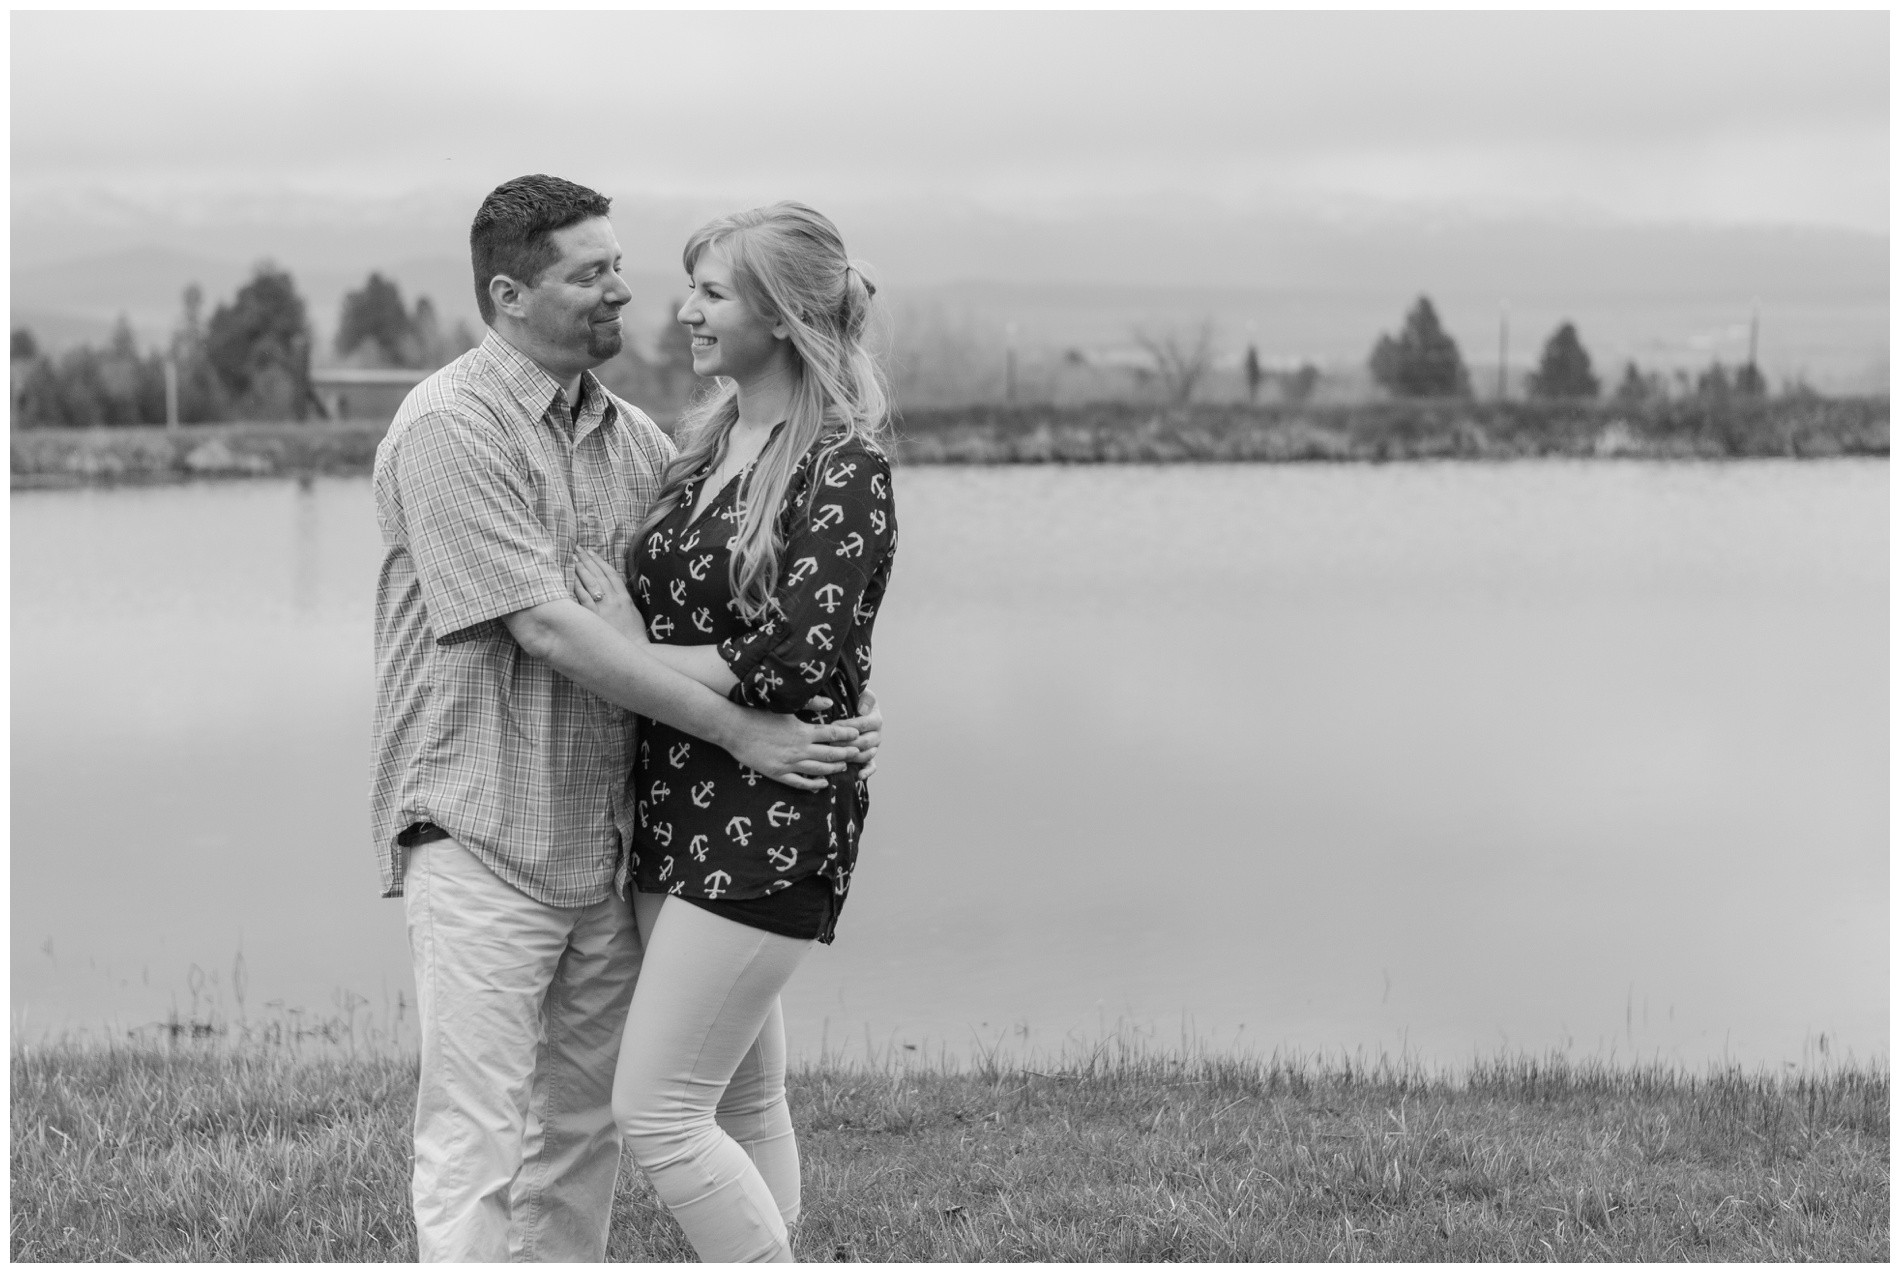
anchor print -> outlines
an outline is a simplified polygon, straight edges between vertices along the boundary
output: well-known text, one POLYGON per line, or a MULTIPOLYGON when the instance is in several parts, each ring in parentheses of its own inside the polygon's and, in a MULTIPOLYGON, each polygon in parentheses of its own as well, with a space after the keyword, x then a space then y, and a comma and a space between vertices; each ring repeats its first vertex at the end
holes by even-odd
POLYGON ((669 749, 668 756, 669 762, 674 769, 682 768, 690 754, 691 746, 690 742, 681 742, 674 745, 669 749))
POLYGON ((654 639, 662 641, 673 631, 675 626, 670 618, 663 615, 658 615, 649 624, 649 631, 654 639))
POLYGON ((702 863, 706 861, 710 842, 709 837, 704 834, 695 834, 688 845, 688 851, 696 862, 702 863))
POLYGON ((861 645, 856 649, 855 654, 861 673, 868 677, 871 666, 871 647, 861 645))
POLYGON ((778 871, 782 873, 794 866, 798 858, 798 852, 795 846, 781 846, 767 850, 767 857, 778 871))
POLYGON ((677 880, 668 890, 669 895, 679 895, 683 894, 686 884, 684 876, 677 880))
POLYGON ((664 859, 658 878, 659 882, 665 882, 672 874, 675 864, 674 856, 668 855, 664 859))
POLYGON ((706 896, 710 899, 716 899, 724 893, 732 878, 728 873, 722 870, 717 870, 707 875, 703 881, 706 886, 706 896))
POLYGON ((799 670, 808 683, 816 684, 824 678, 826 670, 823 663, 815 660, 809 660, 799 664, 799 670))
POLYGON ((651 791, 651 800, 654 805, 661 803, 671 794, 671 788, 662 782, 657 781, 652 784, 651 791))
POLYGON ((643 765, 650 763, 650 742, 643 739, 640 744, 639 757, 640 763, 643 765))
POLYGON ((714 790, 714 784, 710 779, 694 786, 688 793, 695 807, 704 808, 709 807, 714 790))
POLYGON ((874 472, 871 479, 871 490, 876 498, 883 500, 888 497, 888 490, 884 474, 874 472))
POLYGON ((696 528, 680 543, 680 552, 689 554, 699 543, 701 536, 700 530, 696 528))
POLYGON ((857 557, 862 555, 865 545, 860 533, 853 530, 841 543, 835 554, 842 557, 857 557))
POLYGON ((807 643, 812 644, 823 650, 829 650, 833 648, 833 642, 830 635, 830 626, 827 622, 811 626, 806 637, 807 643))
POLYGON ((637 825, 641 828, 645 828, 648 823, 648 805, 646 801, 640 799, 636 804, 637 825))
POLYGON ((887 524, 886 517, 882 510, 874 509, 870 511, 869 519, 875 534, 882 536, 885 532, 887 524))
POLYGON ((761 693, 768 694, 782 685, 784 681, 774 672, 768 668, 762 668, 755 674, 754 681, 761 693))
POLYGON ((637 580, 635 587, 635 592, 640 598, 642 602, 650 606, 651 602, 651 591, 650 580, 643 574, 637 580))
POLYGON ((822 587, 814 594, 815 598, 828 614, 835 612, 839 605, 844 591, 842 587, 835 583, 828 583, 822 587))
POLYGON ((797 809, 784 801, 776 801, 769 809, 767 815, 768 824, 775 828, 786 826, 799 820, 800 815, 797 809))
POLYGON ((794 564, 792 571, 787 575, 786 582, 788 586, 798 586, 806 579, 817 572, 818 564, 815 556, 807 556, 798 559, 794 564))
POLYGON ((675 605, 683 605, 686 597, 686 582, 676 577, 669 586, 669 593, 675 605))
POLYGON ((821 507, 817 516, 812 519, 811 526, 813 530, 823 530, 833 524, 843 522, 844 514, 842 507, 837 504, 828 504, 821 507))
POLYGON ((742 846, 749 844, 751 822, 750 818, 742 816, 735 816, 730 818, 725 828, 728 835, 742 846))
POLYGON ((702 555, 691 562, 688 567, 688 572, 695 581, 703 581, 710 566, 714 559, 714 555, 709 553, 702 555))
POLYGON ((755 787, 760 777, 756 771, 742 766, 741 773, 742 779, 747 783, 748 787, 755 787))
POLYGON ((784 879, 769 881, 768 888, 768 893, 775 893, 783 890, 792 887, 792 881, 784 879))
POLYGON ((704 634, 711 634, 713 630, 710 607, 701 606, 692 616, 692 623, 697 630, 704 634))
POLYGON ((669 847, 673 836, 672 823, 655 823, 650 832, 653 839, 660 843, 662 847, 669 847))
POLYGON ((657 557, 661 555, 670 541, 670 532, 664 532, 656 530, 648 537, 647 544, 649 557, 657 557))
POLYGON ((842 486, 855 474, 857 466, 856 461, 850 461, 827 470, 825 476, 825 484, 829 486, 838 487, 842 486))

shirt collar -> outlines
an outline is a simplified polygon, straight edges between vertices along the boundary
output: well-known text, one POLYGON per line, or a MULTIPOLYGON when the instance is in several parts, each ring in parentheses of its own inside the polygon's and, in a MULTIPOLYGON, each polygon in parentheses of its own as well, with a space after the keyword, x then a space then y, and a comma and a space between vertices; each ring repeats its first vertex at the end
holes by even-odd
MULTIPOLYGON (((504 387, 528 416, 538 423, 546 418, 557 397, 565 392, 557 380, 532 359, 518 350, 491 328, 482 345, 483 353, 495 362, 504 387)), ((591 370, 582 373, 580 390, 583 407, 574 422, 573 439, 576 443, 593 429, 614 419, 613 408, 604 387, 591 370)))

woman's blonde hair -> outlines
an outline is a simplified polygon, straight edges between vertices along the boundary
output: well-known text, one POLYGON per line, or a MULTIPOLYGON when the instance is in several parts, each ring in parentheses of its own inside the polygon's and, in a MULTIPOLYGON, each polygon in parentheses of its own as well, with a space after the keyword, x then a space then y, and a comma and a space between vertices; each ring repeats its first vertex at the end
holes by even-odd
MULTIPOLYGON (((690 277, 704 252, 716 246, 727 254, 738 294, 766 322, 788 328, 795 379, 788 419, 763 449, 738 495, 739 516, 730 561, 730 583, 741 614, 750 623, 763 618, 776 585, 785 536, 777 515, 802 455, 821 438, 828 438, 818 464, 851 440, 877 444, 888 430, 888 395, 882 372, 866 347, 865 336, 875 287, 847 257, 840 234, 828 218, 801 203, 787 201, 714 219, 690 236, 681 258, 690 277)), ((715 390, 693 403, 680 422, 681 453, 667 471, 642 537, 674 510, 688 480, 702 469, 710 474, 723 459, 738 413, 737 384, 721 377, 715 390)), ((809 496, 801 514, 812 515, 809 496)))

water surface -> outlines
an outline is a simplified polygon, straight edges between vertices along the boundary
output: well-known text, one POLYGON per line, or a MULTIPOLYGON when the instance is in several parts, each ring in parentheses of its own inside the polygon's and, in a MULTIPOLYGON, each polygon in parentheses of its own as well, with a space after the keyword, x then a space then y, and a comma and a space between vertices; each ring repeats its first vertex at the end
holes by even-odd
MULTIPOLYGON (((968 1045, 1011 1035, 1051 1047, 1121 1026, 1228 1046, 1393 1049, 1450 1061, 1502 1046, 1774 1064, 1832 1049, 1885 1056, 1888 1027, 1887 465, 1883 462, 1684 464, 1545 462, 1467 465, 903 469, 898 477, 903 543, 879 631, 875 679, 891 721, 859 873, 836 946, 813 953, 787 998, 794 1048, 968 1045)), ((275 1002, 321 1014, 353 994, 380 1010, 411 990, 399 902, 379 900, 366 826, 371 591, 379 550, 366 480, 15 494, 12 505, 12 1007, 15 1032, 152 1021, 215 999, 235 1014, 238 951, 247 1013, 275 1002)))

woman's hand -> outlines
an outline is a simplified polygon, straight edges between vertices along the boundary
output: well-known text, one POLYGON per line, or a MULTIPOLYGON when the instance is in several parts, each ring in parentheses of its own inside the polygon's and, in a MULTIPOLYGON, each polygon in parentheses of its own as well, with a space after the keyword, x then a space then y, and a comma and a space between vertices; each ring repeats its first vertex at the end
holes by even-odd
POLYGON ((648 643, 644 619, 628 592, 623 579, 600 557, 590 549, 580 548, 571 574, 575 598, 586 608, 608 622, 615 630, 636 643, 648 643))

